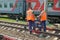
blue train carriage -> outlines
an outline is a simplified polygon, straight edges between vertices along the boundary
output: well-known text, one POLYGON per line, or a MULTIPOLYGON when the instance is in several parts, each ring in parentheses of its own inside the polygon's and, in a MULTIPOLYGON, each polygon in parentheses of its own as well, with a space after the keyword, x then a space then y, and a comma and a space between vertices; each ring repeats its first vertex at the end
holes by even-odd
MULTIPOLYGON (((26 2, 26 0, 0 0, 0 14, 6 14, 10 17, 12 18, 16 18, 16 14, 18 17, 19 18, 22 16, 24 20, 26 13, 26 9, 30 6, 32 7, 32 9, 36 6, 36 2, 31 2, 31 4, 29 6, 29 2, 26 2)), ((58 10, 53 10, 53 6, 55 3, 53 2, 58 0, 48 0, 47 1, 47 12, 48 18, 50 22, 55 22, 60 21, 60 9, 58 10), (48 3, 48 1, 49 1, 49 2, 48 3)), ((34 10, 34 14, 36 15, 40 14, 40 10, 34 10)), ((60 1, 59 0, 58 1, 55 6, 58 8, 60 8, 60 1)), ((43 3, 43 0, 38 0, 37 2, 43 3)), ((38 3, 37 6, 36 8, 38 8, 38 3)), ((31 0, 27 0, 30 1, 31 1, 31 0)), ((33 0, 34 1, 36 0, 33 0)))
POLYGON ((23 18, 24 18, 26 10, 26 1, 24 0, 0 0, 0 14, 5 14, 10 15, 8 16, 13 18, 17 15, 19 16, 17 17, 23 16, 23 18))

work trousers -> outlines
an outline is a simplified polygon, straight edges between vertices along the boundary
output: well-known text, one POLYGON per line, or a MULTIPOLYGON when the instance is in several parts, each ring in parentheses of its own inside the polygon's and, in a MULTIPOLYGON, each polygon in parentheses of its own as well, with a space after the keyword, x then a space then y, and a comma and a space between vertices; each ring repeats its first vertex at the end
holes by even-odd
POLYGON ((33 30, 35 26, 35 22, 30 20, 28 21, 29 23, 29 31, 32 31, 33 30))
POLYGON ((46 21, 41 21, 40 25, 42 26, 39 27, 40 31, 41 31, 43 27, 44 32, 46 32, 46 21))

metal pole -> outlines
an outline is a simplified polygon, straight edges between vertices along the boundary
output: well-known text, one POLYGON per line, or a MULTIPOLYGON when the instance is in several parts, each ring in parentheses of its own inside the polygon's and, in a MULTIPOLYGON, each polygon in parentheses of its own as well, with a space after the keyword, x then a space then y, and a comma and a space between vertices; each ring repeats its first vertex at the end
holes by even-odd
POLYGON ((44 0, 44 9, 46 12, 47 8, 47 0, 44 0))

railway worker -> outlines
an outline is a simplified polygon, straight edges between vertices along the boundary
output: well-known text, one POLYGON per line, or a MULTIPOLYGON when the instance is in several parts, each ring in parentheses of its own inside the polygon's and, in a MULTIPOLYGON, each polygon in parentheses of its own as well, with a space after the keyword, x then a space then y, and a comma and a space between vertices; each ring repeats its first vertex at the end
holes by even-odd
POLYGON ((26 19, 28 23, 29 27, 30 34, 32 34, 32 31, 35 26, 35 21, 34 23, 35 19, 35 15, 33 14, 33 10, 30 8, 29 7, 26 13, 26 19))
POLYGON ((41 31, 43 27, 45 33, 46 31, 46 26, 47 14, 44 10, 41 10, 41 12, 39 16, 36 16, 39 18, 41 27, 39 27, 40 32, 41 31))

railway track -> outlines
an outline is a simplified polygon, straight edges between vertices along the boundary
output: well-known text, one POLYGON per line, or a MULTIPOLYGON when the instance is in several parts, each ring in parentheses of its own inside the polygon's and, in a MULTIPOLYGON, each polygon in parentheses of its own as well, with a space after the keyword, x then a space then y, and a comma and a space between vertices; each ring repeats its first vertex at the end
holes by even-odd
POLYGON ((31 34, 30 35, 28 30, 28 25, 18 24, 16 23, 3 22, 3 21, 0 21, 0 29, 1 31, 0 31, 1 34, 5 34, 5 35, 8 35, 13 37, 19 38, 23 40, 47 40, 47 39, 44 39, 49 37, 50 39, 48 39, 48 40, 55 40, 56 39, 56 40, 60 40, 60 30, 56 29, 47 30, 47 32, 39 32, 44 34, 47 35, 46 37, 43 39, 36 36, 35 36, 36 34, 35 35, 31 35, 31 34), (49 36, 50 36, 50 37, 49 36), (52 38, 52 39, 51 38, 52 38))

